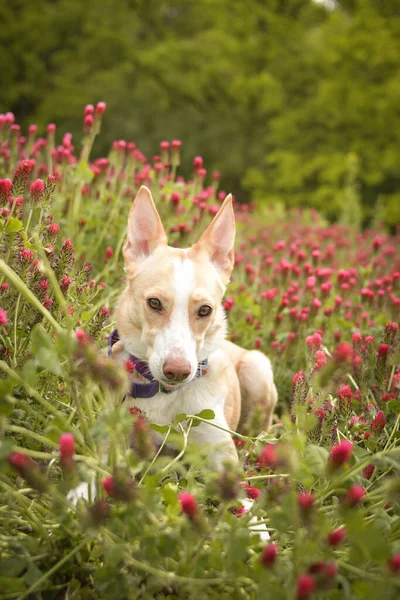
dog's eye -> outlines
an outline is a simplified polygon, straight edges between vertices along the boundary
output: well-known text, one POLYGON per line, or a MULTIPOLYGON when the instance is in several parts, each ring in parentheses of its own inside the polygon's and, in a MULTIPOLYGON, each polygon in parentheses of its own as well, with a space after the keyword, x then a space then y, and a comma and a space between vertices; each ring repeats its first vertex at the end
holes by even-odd
POLYGON ((162 305, 159 299, 155 298, 149 298, 147 301, 148 307, 155 311, 161 311, 162 305))
POLYGON ((204 318, 204 317, 208 317, 211 313, 212 312, 212 308, 211 307, 207 305, 202 305, 198 311, 198 316, 204 318))

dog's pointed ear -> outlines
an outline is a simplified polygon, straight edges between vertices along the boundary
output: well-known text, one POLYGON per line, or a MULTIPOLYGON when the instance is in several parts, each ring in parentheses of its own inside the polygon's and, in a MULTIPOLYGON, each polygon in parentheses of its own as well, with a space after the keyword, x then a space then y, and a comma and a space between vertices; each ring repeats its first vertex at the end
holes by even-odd
POLYGON ((234 265, 234 245, 236 229, 235 219, 231 193, 225 199, 219 211, 193 248, 197 251, 206 251, 210 259, 223 273, 228 281, 234 265))
POLYGON ((127 238, 123 248, 123 254, 126 262, 135 261, 150 255, 159 244, 167 244, 167 238, 161 220, 154 203, 150 190, 145 186, 141 186, 131 207, 128 218, 127 238))

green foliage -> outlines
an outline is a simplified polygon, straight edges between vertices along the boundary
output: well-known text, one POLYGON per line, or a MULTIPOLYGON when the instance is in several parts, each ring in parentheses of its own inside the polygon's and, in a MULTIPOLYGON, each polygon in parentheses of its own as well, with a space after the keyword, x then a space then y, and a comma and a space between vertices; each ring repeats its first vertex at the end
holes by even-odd
MULTIPOLYGON (((374 220, 377 198, 381 203, 380 216, 393 227, 399 222, 399 117, 397 108, 400 95, 398 68, 400 52, 400 21, 397 3, 373 0, 337 1, 333 10, 311 0, 259 1, 232 2, 228 0, 138 0, 38 1, 18 0, 1 6, 0 65, 4 84, 0 90, 0 109, 13 111, 25 126, 34 119, 42 128, 48 120, 57 120, 63 132, 79 133, 75 117, 81 106, 95 98, 104 98, 112 112, 96 152, 104 153, 114 137, 135 140, 145 152, 154 152, 160 139, 182 138, 190 156, 201 153, 212 168, 223 171, 225 189, 233 190, 241 200, 251 196, 272 206, 279 200, 289 206, 314 206, 335 221, 347 203, 346 184, 349 154, 358 158, 357 184, 363 209, 362 220, 374 220)), ((189 174, 188 159, 184 160, 184 173, 189 174)))

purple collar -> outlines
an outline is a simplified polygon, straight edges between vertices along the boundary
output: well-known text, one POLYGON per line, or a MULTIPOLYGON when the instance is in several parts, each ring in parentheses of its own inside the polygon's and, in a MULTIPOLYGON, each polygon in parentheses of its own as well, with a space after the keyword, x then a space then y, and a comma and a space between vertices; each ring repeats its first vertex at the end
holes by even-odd
MULTIPOLYGON (((148 383, 140 383, 132 382, 129 392, 129 395, 135 398, 153 398, 157 393, 162 392, 168 394, 173 392, 174 390, 168 390, 163 387, 160 382, 155 379, 152 374, 147 363, 130 354, 129 359, 134 365, 136 371, 150 382, 148 383)), ((108 339, 108 356, 112 358, 112 347, 116 342, 120 340, 117 329, 114 329, 111 333, 108 339)), ((208 361, 206 358, 205 360, 199 363, 197 368, 196 377, 199 377, 207 373, 208 361)))

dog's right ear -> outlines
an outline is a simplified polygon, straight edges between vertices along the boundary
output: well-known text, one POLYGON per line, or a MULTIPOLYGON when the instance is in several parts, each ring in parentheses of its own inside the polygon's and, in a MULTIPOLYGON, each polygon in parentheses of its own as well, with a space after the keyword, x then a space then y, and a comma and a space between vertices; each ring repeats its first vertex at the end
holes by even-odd
POLYGON ((162 244, 167 245, 167 237, 156 208, 150 190, 145 186, 141 186, 131 207, 128 218, 127 238, 124 244, 123 251, 125 262, 136 262, 150 255, 158 245, 162 244))

